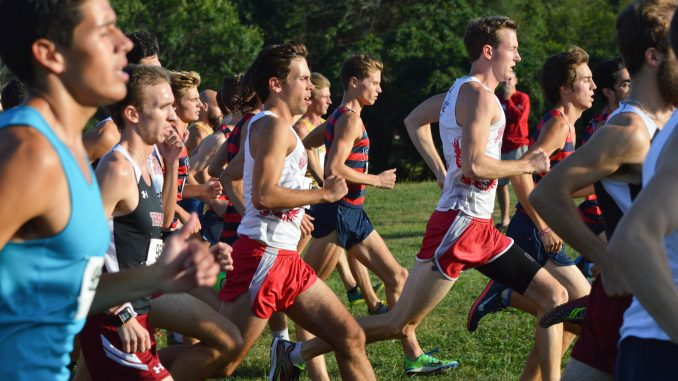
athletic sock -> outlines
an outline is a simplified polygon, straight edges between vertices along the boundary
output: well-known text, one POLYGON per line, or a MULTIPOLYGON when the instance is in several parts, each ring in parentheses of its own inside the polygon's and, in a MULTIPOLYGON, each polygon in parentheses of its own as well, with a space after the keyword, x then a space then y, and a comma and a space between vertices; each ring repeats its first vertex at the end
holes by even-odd
POLYGON ((357 285, 352 288, 348 290, 347 289, 347 294, 356 294, 359 290, 358 291, 358 287, 357 285))
POLYGON ((510 301, 511 295, 513 290, 509 288, 505 288, 501 293, 501 301, 504 306, 507 307, 510 305, 510 301))
POLYGON ((298 365, 302 365, 306 362, 302 359, 301 354, 301 349, 302 343, 297 342, 294 347, 290 353, 290 361, 295 365, 300 366, 298 365))
POLYGON ((593 276, 592 271, 593 263, 587 261, 584 265, 584 270, 585 276, 590 277, 592 277, 593 276))
POLYGON ((286 328, 283 330, 279 330, 273 331, 271 332, 273 337, 278 337, 288 341, 290 340, 289 333, 288 329, 286 328))

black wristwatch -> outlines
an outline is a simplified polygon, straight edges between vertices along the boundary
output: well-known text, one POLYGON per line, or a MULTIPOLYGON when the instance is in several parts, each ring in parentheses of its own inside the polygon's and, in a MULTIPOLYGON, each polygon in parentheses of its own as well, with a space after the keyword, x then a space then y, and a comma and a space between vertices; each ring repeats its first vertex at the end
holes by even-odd
POLYGON ((121 326, 135 316, 133 310, 128 306, 129 307, 125 307, 122 311, 117 314, 109 316, 110 322, 111 325, 116 326, 121 326))

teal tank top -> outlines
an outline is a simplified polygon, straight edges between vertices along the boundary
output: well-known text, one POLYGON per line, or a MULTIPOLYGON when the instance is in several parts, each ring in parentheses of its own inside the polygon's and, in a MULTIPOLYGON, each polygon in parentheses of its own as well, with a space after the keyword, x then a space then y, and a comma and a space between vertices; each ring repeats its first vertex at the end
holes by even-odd
MULTIPOLYGON (((75 158, 63 142, 56 136, 42 116, 34 108, 23 106, 0 113, 0 128, 16 125, 29 125, 46 137, 56 152, 61 162, 69 187, 71 213, 66 227, 59 233, 49 237, 21 242, 8 242, 0 251, 0 354, 0 380, 47 380, 66 381, 70 377, 67 368, 75 334, 81 330, 93 299, 110 237, 110 233, 96 179, 90 167, 91 183, 88 184, 75 158)), ((69 206, 54 202, 54 208, 69 206)), ((49 189, 45 189, 45 197, 50 197, 49 189)))

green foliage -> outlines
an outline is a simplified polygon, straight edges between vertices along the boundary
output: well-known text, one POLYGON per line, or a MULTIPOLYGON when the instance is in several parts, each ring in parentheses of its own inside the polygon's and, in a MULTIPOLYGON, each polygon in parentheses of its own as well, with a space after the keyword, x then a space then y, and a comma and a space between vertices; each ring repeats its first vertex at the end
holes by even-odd
POLYGON ((337 104, 341 98, 339 75, 341 63, 351 53, 360 52, 377 56, 384 61, 383 92, 376 105, 362 113, 372 141, 371 168, 376 171, 395 166, 399 168, 399 177, 417 179, 428 176, 429 172, 407 138, 393 139, 406 136, 402 120, 421 101, 434 94, 446 91, 456 78, 467 73, 470 67, 463 43, 464 30, 470 18, 496 14, 504 14, 518 21, 521 62, 517 67, 519 89, 529 94, 532 100, 530 124, 533 128, 547 108, 540 86, 541 67, 548 56, 574 45, 581 46, 591 55, 591 67, 600 61, 617 55, 614 23, 617 13, 631 0, 501 0, 432 0, 428 1, 402 0, 231 0, 111 0, 126 31, 147 29, 158 34, 161 45, 161 58, 165 66, 175 69, 188 69, 200 72, 207 86, 216 87, 224 75, 245 70, 263 44, 270 44, 293 40, 305 43, 309 50, 308 60, 312 70, 322 72, 332 81, 333 101, 337 104))
POLYGON ((119 23, 124 31, 129 32, 147 30, 156 34, 160 43, 160 58, 165 67, 176 70, 194 70, 201 74, 204 87, 217 89, 225 75, 246 70, 262 46, 262 34, 257 26, 241 24, 235 6, 227 0, 167 0, 159 1, 137 0, 111 0, 112 4, 118 15, 119 23))
POLYGON ((548 56, 576 44, 589 51, 592 66, 603 59, 617 55, 614 24, 617 12, 630 1, 594 0, 583 2, 576 0, 551 1, 508 0, 500 1, 492 0, 476 1, 460 0, 406 1, 380 0, 332 2, 313 0, 236 0, 242 18, 261 27, 267 44, 293 39, 306 43, 310 52, 309 60, 313 70, 322 72, 334 82, 333 92, 335 103, 340 100, 341 91, 338 81, 339 66, 348 54, 359 51, 380 57, 385 63, 383 93, 376 105, 365 111, 364 117, 372 142, 371 166, 375 171, 395 166, 399 168, 399 176, 414 179, 429 175, 408 139, 393 140, 393 137, 405 136, 402 120, 418 103, 433 94, 446 91, 456 78, 468 72, 469 64, 463 43, 464 30, 470 18, 493 14, 503 14, 513 18, 520 24, 519 37, 522 60, 517 69, 520 81, 519 88, 531 95, 533 112, 529 122, 534 127, 547 107, 540 86, 541 66, 548 56))

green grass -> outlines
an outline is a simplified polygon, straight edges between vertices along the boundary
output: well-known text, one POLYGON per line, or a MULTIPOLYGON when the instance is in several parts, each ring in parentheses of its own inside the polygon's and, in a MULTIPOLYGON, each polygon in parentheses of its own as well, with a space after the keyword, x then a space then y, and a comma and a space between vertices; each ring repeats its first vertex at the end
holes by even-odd
MULTIPOLYGON (((417 329, 417 335, 422 348, 426 351, 438 347, 442 350, 436 356, 457 360, 461 363, 457 370, 429 378, 436 380, 511 380, 518 379, 526 358, 533 344, 535 319, 516 310, 509 310, 483 318, 478 330, 472 334, 466 330, 466 321, 469 308, 486 283, 488 279, 473 269, 462 274, 448 295, 417 329)), ((368 215, 398 261, 407 269, 411 268, 422 239, 426 223, 441 193, 434 182, 398 184, 392 191, 369 188, 366 205, 368 215)), ((401 345, 399 341, 392 340, 368 345, 368 355, 379 380, 397 380, 409 378, 403 374, 401 345)), ((267 329, 255 345, 232 379, 243 380, 264 380, 268 372, 270 335, 267 329)), ((327 282, 346 304, 345 292, 338 276, 334 273, 327 282)), ((326 356, 331 379, 339 379, 338 369, 332 354, 326 356)), ((355 315, 363 315, 367 312, 363 305, 351 310, 355 315)), ((512 194, 513 206, 515 200, 512 194)))

